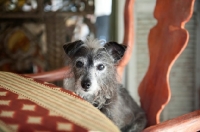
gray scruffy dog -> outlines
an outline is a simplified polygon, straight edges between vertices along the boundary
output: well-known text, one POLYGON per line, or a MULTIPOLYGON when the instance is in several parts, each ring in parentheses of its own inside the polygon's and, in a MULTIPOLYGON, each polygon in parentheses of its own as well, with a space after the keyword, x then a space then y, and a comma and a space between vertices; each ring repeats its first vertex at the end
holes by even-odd
POLYGON ((146 120, 144 111, 138 106, 128 93, 126 89, 122 87, 122 85, 117 80, 117 75, 116 66, 120 59, 123 57, 126 47, 115 42, 110 42, 103 44, 99 40, 93 39, 88 39, 83 42, 81 40, 66 44, 63 47, 67 55, 71 59, 70 63, 72 67, 72 72, 74 76, 73 78, 65 79, 64 82, 65 88, 74 92, 92 104, 102 112, 118 126, 122 131, 127 132, 138 132, 143 130, 146 124, 146 120))

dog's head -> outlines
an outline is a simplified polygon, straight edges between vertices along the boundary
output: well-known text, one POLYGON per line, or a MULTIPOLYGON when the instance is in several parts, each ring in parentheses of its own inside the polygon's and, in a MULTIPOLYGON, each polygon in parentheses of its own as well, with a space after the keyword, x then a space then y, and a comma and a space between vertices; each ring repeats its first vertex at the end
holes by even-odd
MULTIPOLYGON (((74 92, 81 96, 90 102, 91 98, 93 98, 99 94, 106 94, 104 93, 108 94, 102 96, 110 96, 113 92, 113 85, 117 84, 116 75, 116 69, 115 67, 121 58, 123 57, 126 47, 115 42, 110 42, 106 43, 103 45, 101 45, 100 41, 96 40, 87 40, 84 42, 80 40, 71 43, 65 44, 63 47, 67 55, 71 60, 73 68, 74 78, 75 81, 74 92)), ((111 97, 107 97, 105 98, 109 98, 111 97)))

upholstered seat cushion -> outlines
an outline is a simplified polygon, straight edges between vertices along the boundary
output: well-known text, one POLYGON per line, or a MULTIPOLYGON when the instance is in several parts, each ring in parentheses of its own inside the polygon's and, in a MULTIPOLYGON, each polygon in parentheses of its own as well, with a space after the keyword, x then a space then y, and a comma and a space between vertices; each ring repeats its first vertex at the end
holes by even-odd
POLYGON ((39 81, 12 73, 4 72, 0 72, 0 129, 4 131, 26 131, 30 132, 43 131, 74 131, 78 132, 93 131, 105 131, 115 132, 119 131, 117 127, 104 115, 97 109, 90 104, 71 92, 61 88, 49 83, 39 81))

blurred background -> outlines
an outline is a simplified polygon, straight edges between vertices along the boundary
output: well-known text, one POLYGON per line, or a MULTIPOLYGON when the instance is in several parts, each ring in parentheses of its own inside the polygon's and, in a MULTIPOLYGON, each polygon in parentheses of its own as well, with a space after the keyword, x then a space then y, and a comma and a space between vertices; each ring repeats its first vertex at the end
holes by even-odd
MULTIPOLYGON (((43 71, 47 71, 63 67, 65 63, 65 56, 62 47, 64 43, 80 39, 84 39, 88 36, 92 36, 107 41, 115 41, 122 43, 124 34, 123 21, 123 13, 125 0, 43 0, 0 0, 0 71, 8 71, 22 74, 23 73, 38 73, 43 71)), ((161 118, 162 121, 167 120, 200 108, 199 102, 200 88, 200 40, 198 36, 200 33, 200 28, 199 24, 200 20, 199 1, 196 1, 193 15, 190 21, 185 25, 190 35, 188 46, 180 56, 173 66, 170 75, 170 84, 172 95, 170 103, 167 106, 162 113, 161 118)), ((150 29, 157 23, 153 16, 153 11, 157 0, 135 0, 134 16, 135 36, 134 49, 131 60, 125 71, 123 80, 124 86, 128 89, 135 100, 139 103, 139 99, 137 91, 138 86, 147 71, 149 61, 148 52, 148 34, 150 29)), ((54 83, 61 86, 63 82, 56 82, 54 83)))

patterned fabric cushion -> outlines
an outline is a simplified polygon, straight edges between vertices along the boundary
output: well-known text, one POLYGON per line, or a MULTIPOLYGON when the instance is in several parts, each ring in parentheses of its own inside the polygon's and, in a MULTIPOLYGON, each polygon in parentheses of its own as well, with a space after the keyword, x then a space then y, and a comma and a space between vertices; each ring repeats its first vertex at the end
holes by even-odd
POLYGON ((89 103, 85 101, 73 93, 64 89, 57 87, 52 84, 35 80, 12 73, 6 72, 0 72, 0 131, 7 131, 5 132, 14 131, 41 132, 42 131, 49 132, 62 131, 81 132, 92 131, 115 132, 119 131, 117 127, 104 115, 100 111, 94 107, 89 103))

